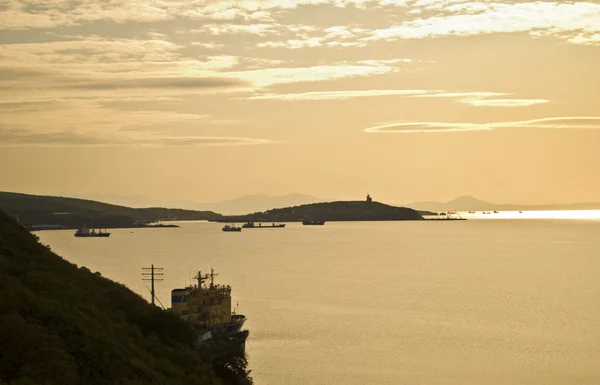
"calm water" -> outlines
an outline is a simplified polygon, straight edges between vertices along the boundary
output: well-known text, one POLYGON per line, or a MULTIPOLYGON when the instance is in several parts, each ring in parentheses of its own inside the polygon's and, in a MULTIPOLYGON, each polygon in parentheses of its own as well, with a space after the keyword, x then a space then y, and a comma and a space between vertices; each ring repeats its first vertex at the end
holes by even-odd
POLYGON ((448 222, 329 223, 314 228, 291 223, 284 229, 246 230, 240 233, 222 233, 217 223, 182 223, 179 229, 114 230, 109 239, 80 239, 72 236, 72 231, 39 231, 40 240, 66 259, 121 282, 149 299, 148 291, 141 279, 141 267, 152 264, 165 268, 164 283, 157 285, 159 300, 170 307, 169 290, 186 284, 195 270, 208 271, 212 265, 219 273, 218 282, 232 284, 234 301, 249 318, 247 325, 251 332, 247 348, 256 385, 394 384, 421 385, 432 384, 513 385, 517 384, 564 385, 600 384, 600 220, 525 220, 479 220, 448 222))

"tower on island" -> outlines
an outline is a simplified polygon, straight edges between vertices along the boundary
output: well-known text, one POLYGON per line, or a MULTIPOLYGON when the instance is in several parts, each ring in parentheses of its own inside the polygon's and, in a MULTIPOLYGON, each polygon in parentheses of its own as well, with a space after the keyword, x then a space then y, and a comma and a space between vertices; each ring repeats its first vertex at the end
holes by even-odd
POLYGON ((366 201, 367 203, 371 203, 372 201, 372 196, 371 198, 370 194, 367 194, 366 201))

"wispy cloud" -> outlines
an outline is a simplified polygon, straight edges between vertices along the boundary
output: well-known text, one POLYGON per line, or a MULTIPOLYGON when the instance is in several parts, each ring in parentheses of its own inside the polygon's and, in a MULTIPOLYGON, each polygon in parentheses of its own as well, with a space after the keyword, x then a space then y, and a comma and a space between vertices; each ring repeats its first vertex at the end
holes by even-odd
POLYGON ((299 93, 271 93, 257 94, 246 97, 238 97, 243 99, 258 100, 272 100, 295 101, 318 100, 343 100, 355 98, 391 96, 418 98, 443 98, 454 99, 458 102, 475 106, 506 107, 519 107, 528 106, 536 104, 547 103, 547 100, 537 99, 488 99, 508 95, 507 93, 474 91, 468 92, 450 92, 442 90, 400 89, 376 89, 374 90, 350 90, 328 91, 315 91, 299 93))
POLYGON ((231 78, 185 77, 164 77, 160 78, 116 79, 110 79, 99 81, 90 81, 68 84, 62 87, 67 88, 91 90, 108 90, 131 89, 204 89, 228 87, 240 86, 247 85, 243 81, 231 78))
POLYGON ((190 136, 162 136, 158 135, 109 137, 69 131, 49 132, 35 132, 3 129, 0 125, 0 147, 14 147, 18 146, 37 147, 69 147, 74 146, 78 147, 85 146, 120 147, 149 147, 190 146, 238 146, 259 145, 275 143, 273 140, 239 137, 190 136))
POLYGON ((382 124, 366 128, 364 131, 368 133, 418 133, 486 131, 504 128, 552 129, 600 129, 600 117, 550 117, 546 118, 519 121, 487 123, 462 123, 440 122, 408 122, 390 123, 382 124))
POLYGON ((50 100, 44 101, 0 104, 0 113, 4 107, 10 108, 10 114, 0 114, 0 146, 185 146, 201 146, 249 145, 275 143, 268 139, 227 136, 177 135, 166 127, 173 123, 178 125, 191 127, 214 124, 219 124, 219 121, 208 121, 209 115, 179 113, 167 111, 138 110, 132 111, 107 107, 97 100, 50 100))
POLYGON ((568 2, 562 3, 541 1, 508 3, 492 2, 488 3, 472 2, 450 5, 448 1, 437 1, 433 2, 419 2, 424 6, 432 8, 432 6, 449 14, 441 16, 434 16, 429 18, 408 20, 392 26, 375 30, 363 40, 381 40, 416 39, 445 36, 466 36, 495 33, 529 32, 533 35, 551 35, 574 43, 579 42, 589 43, 595 41, 595 37, 600 31, 600 4, 587 2, 568 2))
POLYGON ((235 78, 244 80, 253 84, 257 87, 266 87, 278 84, 324 81, 348 78, 374 76, 399 71, 401 68, 396 65, 397 61, 375 60, 371 61, 345 62, 339 62, 328 65, 323 65, 304 67, 290 67, 268 68, 257 70, 227 72, 226 75, 235 78))
POLYGON ((354 98, 368 97, 385 96, 401 96, 424 95, 433 92, 442 92, 440 91, 416 90, 355 90, 351 91, 319 91, 299 93, 277 94, 269 93, 249 96, 245 99, 258 100, 285 100, 289 101, 294 100, 344 100, 354 98))
POLYGON ((186 31, 189 33, 204 33, 212 35, 221 35, 254 34, 260 36, 265 36, 271 34, 279 34, 277 28, 281 26, 277 24, 268 24, 263 23, 259 24, 209 24, 205 25, 200 28, 186 31))
POLYGON ((490 99, 468 98, 460 99, 459 98, 458 102, 478 107, 524 107, 541 104, 545 104, 550 101, 543 99, 490 99))

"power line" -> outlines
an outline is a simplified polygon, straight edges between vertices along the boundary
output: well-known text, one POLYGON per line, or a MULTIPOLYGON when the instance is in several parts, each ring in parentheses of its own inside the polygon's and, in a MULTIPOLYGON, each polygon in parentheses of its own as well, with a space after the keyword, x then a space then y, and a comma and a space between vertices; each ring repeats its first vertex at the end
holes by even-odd
POLYGON ((163 268, 155 268, 153 263, 150 268, 142 268, 143 272, 142 273, 142 281, 151 281, 151 303, 155 305, 155 282, 163 282, 163 274, 162 272, 163 268))

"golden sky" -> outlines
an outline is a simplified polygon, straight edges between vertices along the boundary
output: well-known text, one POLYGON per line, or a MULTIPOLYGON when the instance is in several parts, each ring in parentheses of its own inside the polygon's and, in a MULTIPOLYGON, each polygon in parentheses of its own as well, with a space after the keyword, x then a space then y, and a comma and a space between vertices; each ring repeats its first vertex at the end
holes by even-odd
POLYGON ((600 200, 600 1, 330 0, 260 0, 248 1, 200 0, 0 0, 0 190, 42 194, 139 194, 157 199, 205 202, 258 193, 278 195, 294 192, 344 199, 361 198, 369 191, 377 200, 400 203, 421 200, 448 200, 467 193, 489 201, 517 203, 550 203, 600 200))

